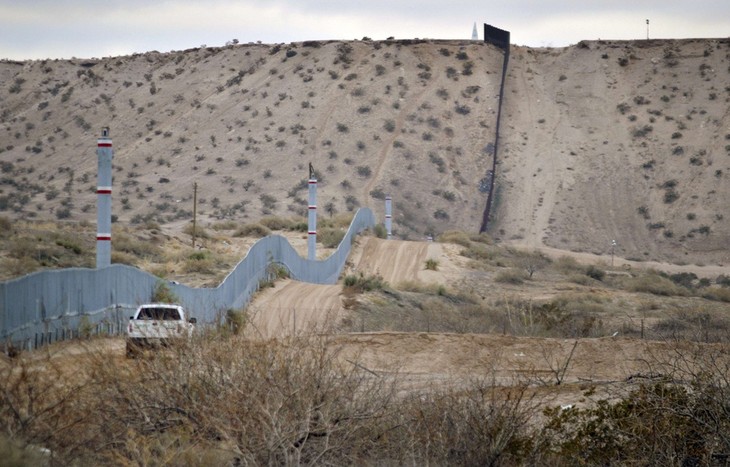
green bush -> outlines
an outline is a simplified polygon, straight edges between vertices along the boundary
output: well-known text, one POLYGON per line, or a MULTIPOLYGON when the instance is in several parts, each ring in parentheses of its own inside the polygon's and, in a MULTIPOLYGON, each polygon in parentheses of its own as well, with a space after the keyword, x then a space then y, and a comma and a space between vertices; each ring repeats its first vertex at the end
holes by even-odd
POLYGON ((676 285, 670 280, 658 274, 649 272, 630 279, 626 287, 629 291, 650 293, 655 295, 668 296, 684 296, 688 295, 687 289, 676 285))
POLYGON ((245 328, 247 323, 248 317, 246 311, 241 309, 236 310, 234 309, 228 309, 226 312, 226 324, 228 328, 234 334, 240 334, 245 328))
POLYGON ((345 277, 343 282, 345 287, 350 290, 348 291, 359 293, 364 292, 368 292, 376 290, 381 290, 387 287, 388 285, 380 275, 369 275, 365 276, 362 272, 358 274, 352 274, 345 277))
POLYGON ((153 291, 151 298, 151 302, 156 303, 177 303, 179 299, 170 289, 168 284, 163 281, 158 281, 153 291))
POLYGON ((345 231, 340 229, 332 228, 319 229, 321 230, 317 234, 317 241, 321 243, 326 248, 336 248, 341 242, 345 235, 345 231))
POLYGON ((425 264, 425 268, 426 270, 430 270, 437 271, 439 263, 437 259, 430 258, 426 260, 425 264))
POLYGON ((384 225, 382 224, 376 224, 373 229, 373 232, 377 238, 386 239, 387 239, 387 231, 384 225))
POLYGON ((605 271, 598 268, 592 265, 591 265, 586 268, 586 272, 585 273, 587 276, 599 281, 603 280, 605 276, 605 271))

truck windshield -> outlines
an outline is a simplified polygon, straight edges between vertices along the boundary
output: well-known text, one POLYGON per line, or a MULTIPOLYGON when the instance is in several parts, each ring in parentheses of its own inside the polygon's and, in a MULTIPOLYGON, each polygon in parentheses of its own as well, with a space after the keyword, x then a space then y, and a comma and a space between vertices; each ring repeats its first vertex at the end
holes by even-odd
POLYGON ((145 320, 180 320, 181 318, 178 310, 174 308, 162 308, 151 307, 147 308, 142 308, 138 316, 138 319, 145 320))

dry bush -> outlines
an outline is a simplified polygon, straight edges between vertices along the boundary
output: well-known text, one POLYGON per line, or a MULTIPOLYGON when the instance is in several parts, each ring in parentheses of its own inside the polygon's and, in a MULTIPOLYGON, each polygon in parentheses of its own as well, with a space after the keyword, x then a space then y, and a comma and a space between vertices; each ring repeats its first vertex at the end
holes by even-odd
POLYGON ((163 253, 159 246, 148 240, 139 240, 120 230, 115 229, 113 233, 112 242, 112 246, 113 252, 118 252, 130 254, 138 258, 154 258, 159 259, 163 253))
POLYGON ((517 269, 513 268, 509 268, 500 272, 496 275, 494 280, 497 282, 511 284, 515 285, 523 283, 526 278, 527 280, 527 274, 522 270, 517 269))
POLYGON ((258 224, 245 224, 236 230, 233 237, 245 237, 260 238, 265 237, 271 234, 271 230, 262 225, 258 224))
POLYGON ((476 233, 469 234, 469 239, 474 242, 483 243, 488 245, 492 245, 495 243, 494 242, 490 235, 485 232, 484 232, 476 234, 476 233))
POLYGON ((721 346, 706 346, 677 342, 655 355, 647 355, 648 371, 629 394, 622 394, 612 400, 599 400, 594 406, 564 410, 557 408, 546 410, 547 421, 540 434, 540 449, 551 463, 559 464, 567 460, 576 465, 726 465, 730 449, 730 365, 726 348, 721 346))
POLYGON ((63 464, 232 464, 351 464, 370 453, 389 428, 382 423, 393 401, 392 378, 374 376, 340 357, 338 348, 319 338, 295 338, 280 342, 254 342, 235 337, 226 338, 218 334, 207 334, 135 361, 110 360, 108 354, 93 352, 79 358, 80 367, 65 372, 54 367, 54 359, 23 359, 0 371, 1 382, 0 429, 21 442, 50 449, 56 462, 63 464))
POLYGON ((471 241, 470 237, 467 233, 460 231, 448 231, 443 233, 437 237, 437 241, 443 243, 451 243, 460 245, 469 248, 471 245, 471 241))
POLYGON ((723 287, 708 287, 703 289, 702 290, 702 296, 707 299, 712 300, 724 302, 730 302, 730 289, 723 287))
POLYGON ((332 217, 318 217, 317 222, 319 228, 331 228, 348 229, 354 217, 354 215, 350 213, 342 213, 336 215, 332 217))
POLYGON ((270 217, 265 217, 259 220, 259 223, 264 226, 271 230, 291 230, 293 226, 296 222, 294 220, 281 218, 276 216, 268 216, 270 217))
POLYGON ((466 249, 461 251, 460 255, 477 261, 488 262, 494 261, 498 257, 498 253, 496 249, 488 245, 476 243, 471 243, 466 249))
POLYGON ((136 266, 139 260, 140 259, 132 254, 120 251, 111 251, 111 264, 123 264, 131 266, 136 266))
POLYGON ((554 261, 553 266, 557 271, 565 275, 569 275, 577 273, 584 274, 584 267, 577 262, 573 257, 566 256, 562 256, 554 261))
POLYGON ((369 331, 477 333, 497 332, 502 330, 500 315, 496 310, 483 306, 478 298, 467 294, 454 293, 442 285, 408 281, 399 283, 396 290, 384 289, 379 294, 370 294, 348 313, 343 320, 341 325, 344 330, 358 332, 369 331))
POLYGON ((533 459, 532 438, 533 431, 532 424, 537 405, 534 393, 529 393, 524 385, 518 384, 512 388, 502 388, 489 381, 471 382, 468 389, 462 392, 450 391, 435 391, 407 398, 402 411, 402 424, 409 431, 408 443, 403 445, 402 457, 397 459, 402 463, 449 465, 507 465, 530 464, 533 459))
POLYGON ((218 262, 220 262, 211 252, 199 250, 201 251, 195 251, 188 255, 183 264, 182 268, 184 273, 197 273, 210 274, 216 271, 218 262))
POLYGON ((653 272, 650 271, 624 281, 624 289, 634 292, 641 292, 650 293, 655 295, 668 296, 685 296, 689 295, 689 291, 685 288, 674 284, 671 280, 653 272))
POLYGON ((12 229, 12 223, 10 219, 4 216, 0 216, 0 237, 5 237, 11 233, 12 229))
POLYGON ((318 230, 317 237, 317 241, 321 243, 325 248, 336 248, 340 243, 344 237, 346 232, 338 228, 323 228, 318 230))
POLYGON ((183 232, 184 233, 191 236, 195 235, 196 238, 201 239, 211 239, 210 233, 206 229, 199 225, 192 226, 194 224, 190 223, 184 227, 183 232))
POLYGON ((224 230, 236 230, 238 227, 238 223, 234 221, 230 220, 227 221, 217 222, 212 225, 211 227, 212 229, 217 231, 224 230))

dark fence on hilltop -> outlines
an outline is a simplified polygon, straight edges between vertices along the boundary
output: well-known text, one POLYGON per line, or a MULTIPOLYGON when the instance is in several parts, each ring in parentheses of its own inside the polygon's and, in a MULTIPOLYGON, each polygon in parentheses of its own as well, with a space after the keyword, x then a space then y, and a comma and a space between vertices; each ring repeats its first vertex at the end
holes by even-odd
POLYGON ((485 24, 484 25, 484 38, 485 42, 489 43, 503 50, 504 54, 501 81, 499 94, 498 109, 493 152, 493 161, 491 173, 487 176, 491 178, 491 183, 489 184, 487 200, 483 215, 480 232, 486 232, 488 228, 490 215, 494 197, 494 188, 496 184, 496 169, 499 152, 499 138, 504 90, 509 60, 510 50, 510 32, 485 24))
MULTIPOLYGON (((162 279, 130 266, 116 264, 100 269, 74 268, 36 272, 20 278, 0 283, 0 345, 29 349, 52 342, 82 335, 99 333, 118 334, 124 332, 129 316, 138 305, 149 302, 156 286, 162 279)), ((374 215, 370 209, 362 208, 356 213, 345 236, 336 249, 327 259, 311 261, 301 257, 284 237, 268 236, 255 243, 246 255, 216 288, 194 288, 173 282, 166 283, 192 317, 203 323, 220 322, 228 309, 240 309, 247 305, 262 281, 271 279, 271 264, 279 264, 285 267, 293 279, 318 284, 333 284, 338 280, 350 251, 355 235, 375 225, 374 215)))

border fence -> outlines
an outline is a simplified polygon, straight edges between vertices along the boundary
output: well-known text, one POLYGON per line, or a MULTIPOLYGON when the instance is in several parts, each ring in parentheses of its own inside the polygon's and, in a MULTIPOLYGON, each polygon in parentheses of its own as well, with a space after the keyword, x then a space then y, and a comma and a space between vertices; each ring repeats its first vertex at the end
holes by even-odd
POLYGON ((498 104, 498 111, 495 132, 493 155, 493 162, 491 171, 488 171, 488 176, 491 180, 489 187, 488 195, 479 232, 486 232, 488 229, 492 206, 494 198, 494 188, 496 184, 496 173, 499 150, 499 137, 505 85, 505 80, 507 75, 510 53, 510 32, 484 23, 484 41, 493 45, 503 50, 504 54, 498 104))
MULTIPOLYGON (((91 334, 120 334, 124 332, 129 317, 139 304, 149 302, 155 288, 161 278, 127 265, 114 264, 101 269, 74 268, 36 272, 20 278, 0 283, 0 346, 30 349, 56 341, 91 334)), ((190 315, 202 323, 215 323, 224 319, 226 310, 243 308, 249 303, 260 282, 269 279, 269 265, 276 263, 285 267, 293 279, 318 284, 335 284, 342 271, 351 248, 355 235, 375 225, 374 215, 370 209, 362 208, 357 211, 343 239, 333 254, 323 260, 309 260, 301 257, 284 237, 274 235, 263 238, 254 244, 246 255, 216 288, 194 288, 174 282, 167 282, 169 288, 178 298, 190 315)))

